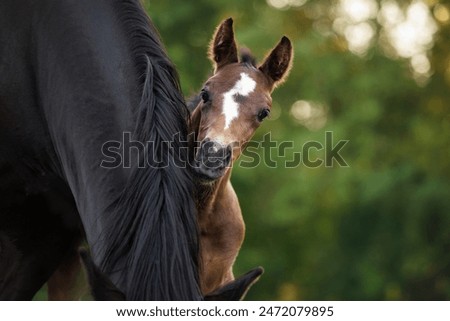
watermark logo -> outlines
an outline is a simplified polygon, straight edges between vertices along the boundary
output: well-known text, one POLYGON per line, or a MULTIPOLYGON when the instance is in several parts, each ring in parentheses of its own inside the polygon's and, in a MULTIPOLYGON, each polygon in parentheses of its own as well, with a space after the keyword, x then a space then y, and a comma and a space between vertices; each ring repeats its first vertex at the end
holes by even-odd
POLYGON ((262 164, 267 167, 272 168, 284 167, 285 168, 295 168, 302 166, 309 168, 328 167, 349 167, 341 152, 350 140, 335 140, 331 131, 326 131, 324 143, 317 141, 305 141, 298 151, 294 141, 279 141, 273 140, 270 132, 263 136, 263 141, 249 141, 243 153, 242 158, 239 162, 239 166, 245 168, 253 168, 262 164), (325 157, 315 156, 318 152, 319 152, 325 157), (290 157, 288 151, 292 151, 290 157))
MULTIPOLYGON (((103 156, 101 167, 110 169, 119 167, 128 168, 136 166, 140 168, 152 167, 159 168, 168 166, 169 162, 175 160, 175 164, 181 167, 214 166, 218 160, 228 157, 229 149, 225 148, 219 149, 210 142, 200 142, 188 143, 188 141, 180 141, 179 135, 175 135, 173 141, 163 142, 141 142, 133 139, 131 132, 123 132, 122 141, 109 141, 104 143, 101 151, 103 156), (182 160, 176 155, 197 155, 200 149, 208 155, 212 155, 208 158, 200 157, 200 163, 198 158, 182 160)), ((260 166, 265 166, 269 168, 296 168, 302 166, 307 168, 330 167, 350 167, 344 156, 344 149, 350 140, 336 139, 331 131, 326 131, 324 135, 324 141, 305 141, 300 148, 292 141, 278 141, 273 139, 270 132, 264 135, 261 141, 250 141, 240 144, 234 144, 231 149, 232 153, 239 153, 240 157, 234 165, 244 168, 254 168, 260 166)))

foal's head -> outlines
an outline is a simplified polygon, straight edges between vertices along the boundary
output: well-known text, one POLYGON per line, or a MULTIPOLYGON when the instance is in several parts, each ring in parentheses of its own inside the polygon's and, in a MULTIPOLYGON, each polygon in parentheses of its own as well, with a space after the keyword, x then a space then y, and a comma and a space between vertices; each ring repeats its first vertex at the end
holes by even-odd
POLYGON ((195 156, 195 171, 200 178, 207 181, 211 181, 223 176, 234 160, 238 158, 245 143, 249 141, 264 119, 270 115, 272 99, 271 94, 274 88, 285 79, 291 66, 292 56, 292 46, 290 40, 285 36, 270 53, 261 65, 255 66, 251 59, 245 59, 239 62, 237 47, 234 39, 233 22, 231 18, 224 21, 217 29, 211 43, 209 54, 215 69, 213 76, 206 81, 199 95, 199 102, 192 114, 191 121, 191 127, 195 134, 196 141, 201 142, 195 156))

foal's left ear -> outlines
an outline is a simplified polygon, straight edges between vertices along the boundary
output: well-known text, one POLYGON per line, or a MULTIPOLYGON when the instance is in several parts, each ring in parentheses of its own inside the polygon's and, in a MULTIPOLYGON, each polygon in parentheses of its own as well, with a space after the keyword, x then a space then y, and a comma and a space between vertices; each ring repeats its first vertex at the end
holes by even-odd
POLYGON ((238 62, 238 56, 236 43, 234 39, 233 24, 232 18, 228 18, 219 25, 211 42, 210 47, 209 55, 211 59, 215 65, 215 72, 222 67, 228 64, 238 62))
POLYGON ((259 68, 268 78, 271 84, 272 88, 281 83, 285 80, 291 68, 292 64, 293 50, 291 41, 284 35, 278 44, 270 53, 264 61, 259 68))

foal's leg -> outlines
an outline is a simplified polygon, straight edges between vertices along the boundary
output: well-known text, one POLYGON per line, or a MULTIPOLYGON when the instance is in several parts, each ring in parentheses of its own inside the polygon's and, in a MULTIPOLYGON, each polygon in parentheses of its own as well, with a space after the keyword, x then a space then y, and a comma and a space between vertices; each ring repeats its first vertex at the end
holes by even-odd
POLYGON ((81 295, 81 291, 79 286, 77 286, 77 282, 80 276, 81 268, 80 258, 77 249, 73 248, 68 255, 62 262, 47 282, 48 290, 48 300, 75 300, 79 299, 81 295))

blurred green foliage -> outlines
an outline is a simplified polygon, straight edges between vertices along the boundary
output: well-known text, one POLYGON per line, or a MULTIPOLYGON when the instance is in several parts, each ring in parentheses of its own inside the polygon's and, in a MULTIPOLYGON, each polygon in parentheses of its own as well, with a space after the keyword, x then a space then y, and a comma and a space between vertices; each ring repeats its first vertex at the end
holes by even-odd
MULTIPOLYGON (((332 131, 335 140, 350 140, 341 153, 349 166, 309 168, 305 166, 269 168, 263 164, 251 169, 235 166, 232 181, 240 201, 247 227, 246 238, 235 266, 235 274, 239 275, 258 265, 264 266, 266 272, 249 293, 248 300, 450 300, 450 144, 450 23, 441 9, 434 42, 425 52, 432 66, 427 76, 415 77, 409 59, 392 55, 384 43, 379 19, 371 18, 370 23, 376 33, 375 40, 363 55, 350 52, 346 39, 332 28, 338 0, 290 1, 302 5, 276 9, 264 0, 197 0, 193 1, 175 0, 143 1, 179 71, 184 93, 188 96, 199 90, 212 70, 206 54, 209 42, 217 23, 228 17, 234 17, 236 38, 240 44, 251 49, 260 61, 285 33, 294 42, 295 52, 294 66, 288 81, 274 92, 272 118, 259 129, 254 140, 260 140, 263 134, 270 132, 277 141, 294 141, 297 152, 305 142, 312 140, 324 143, 325 131, 332 131), (326 107, 326 125, 310 130, 301 124, 291 115, 291 105, 300 100, 316 102, 326 107)), ((436 14, 439 1, 427 0, 426 4, 431 15, 436 14)), ((413 1, 392 1, 405 10, 413 1)), ((42 299, 44 291, 36 297, 42 299)))
MULTIPOLYGON (((277 9, 265 1, 240 1, 236 0, 196 1, 167 0, 163 1, 144 1, 180 74, 183 88, 187 96, 198 90, 211 71, 211 65, 206 56, 207 47, 214 30, 220 21, 228 17, 234 17, 236 38, 241 45, 250 48, 260 61, 285 33, 295 44, 294 66, 288 81, 274 92, 274 117, 259 129, 255 139, 270 131, 274 139, 294 141, 299 152, 303 143, 314 140, 324 143, 325 131, 333 131, 334 139, 350 140, 341 153, 350 167, 288 168, 269 168, 263 164, 250 170, 235 165, 232 181, 240 201, 247 227, 246 239, 235 266, 235 274, 240 274, 257 265, 262 265, 267 272, 249 293, 248 299, 273 300, 383 300, 450 299, 450 166, 449 157, 450 119, 450 23, 435 21, 438 28, 432 45, 426 53, 431 63, 431 72, 423 79, 415 78, 409 59, 396 57, 382 48, 382 41, 374 41, 365 54, 357 55, 349 51, 345 38, 333 30, 333 10, 339 1, 322 0, 305 2, 302 6, 277 9), (326 106, 327 121, 324 127, 310 131, 292 117, 290 108, 297 100, 314 101, 326 106)), ((378 18, 369 20, 378 35, 382 32, 378 18)), ((437 1, 427 1, 430 16, 436 11, 437 1)), ((397 1, 405 11, 412 1, 397 1)))

